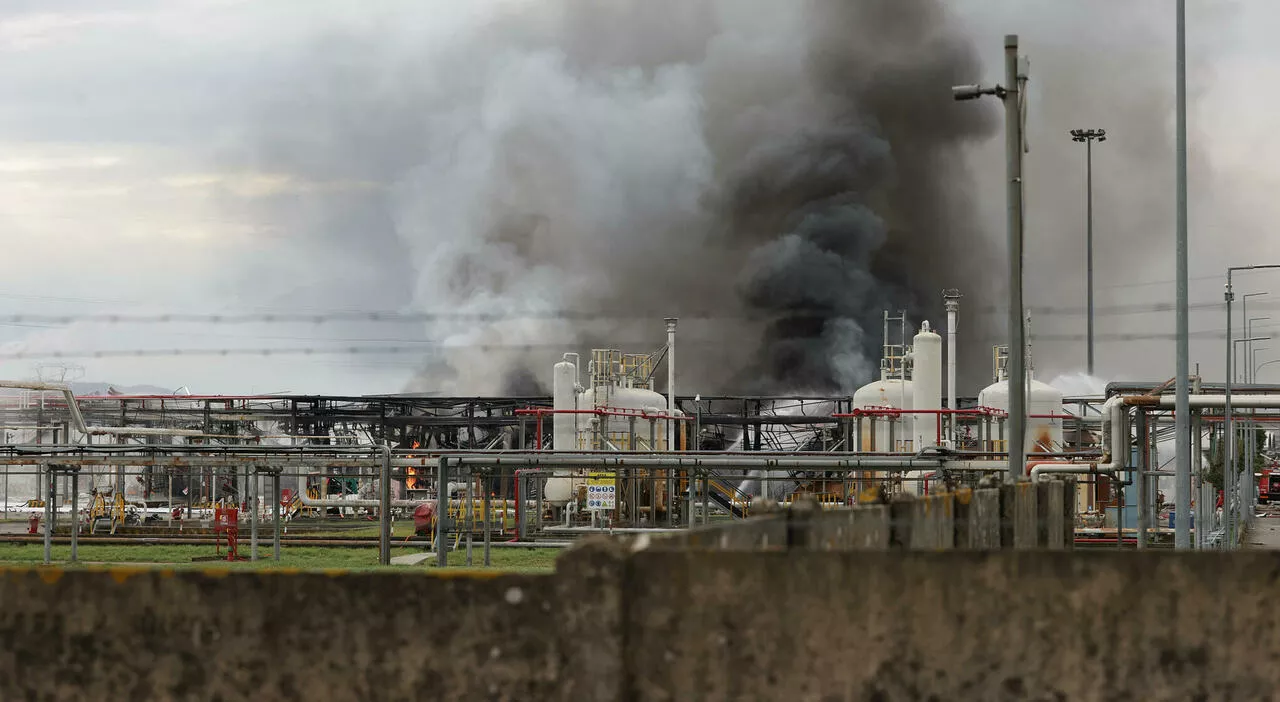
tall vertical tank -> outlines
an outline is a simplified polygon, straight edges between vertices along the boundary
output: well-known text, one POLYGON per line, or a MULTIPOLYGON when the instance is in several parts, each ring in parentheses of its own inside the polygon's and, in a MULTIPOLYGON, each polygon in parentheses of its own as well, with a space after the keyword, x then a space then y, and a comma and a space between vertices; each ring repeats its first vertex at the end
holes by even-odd
MULTIPOLYGON (((578 395, 577 384, 578 380, 577 365, 569 359, 577 354, 565 354, 564 360, 553 365, 553 409, 557 411, 552 417, 552 449, 559 451, 573 451, 579 448, 577 443, 578 427, 581 415, 566 412, 578 409, 578 395)), ((572 470, 558 469, 545 482, 543 488, 543 499, 554 505, 562 505, 570 500, 573 491, 572 470)))
MULTIPOLYGON (((1028 416, 1025 449, 1027 455, 1060 451, 1063 443, 1063 414, 1062 393, 1056 388, 1033 379, 1028 380, 1027 403, 1028 416)), ((1009 410, 1009 387, 1007 379, 994 383, 981 391, 978 400, 979 405, 1005 411, 1009 410)))
POLYGON ((553 432, 552 449, 559 451, 577 450, 578 415, 566 412, 578 409, 578 401, 577 387, 578 377, 576 364, 569 360, 570 354, 566 354, 564 360, 553 366, 553 409, 557 412, 553 416, 553 432))
MULTIPOLYGON (((913 407, 914 393, 911 381, 890 377, 883 370, 880 379, 858 388, 853 397, 853 406, 857 409, 888 408, 909 409, 913 407)), ((903 415, 895 419, 876 417, 872 432, 872 420, 862 419, 861 451, 889 452, 906 451, 911 437, 911 426, 903 415)))
MULTIPOLYGON (((912 410, 940 410, 942 402, 942 337, 931 330, 928 321, 924 321, 918 334, 914 335, 912 351, 912 381, 913 399, 912 410)), ((938 414, 915 414, 912 448, 916 451, 939 444, 938 427, 938 414)))

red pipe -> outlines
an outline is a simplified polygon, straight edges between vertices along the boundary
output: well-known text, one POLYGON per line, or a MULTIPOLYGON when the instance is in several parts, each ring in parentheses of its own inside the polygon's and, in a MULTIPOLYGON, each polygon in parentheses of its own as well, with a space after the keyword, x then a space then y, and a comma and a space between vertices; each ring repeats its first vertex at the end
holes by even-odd
POLYGON ((286 396, 261 395, 76 395, 76 399, 80 401, 99 400, 203 400, 223 401, 248 400, 286 399, 286 396))
POLYGON ((849 413, 838 413, 829 415, 834 418, 855 418, 863 416, 874 416, 908 414, 927 414, 973 416, 1006 416, 1006 412, 989 408, 959 409, 955 410, 947 409, 905 409, 886 407, 867 407, 869 408, 856 409, 849 413))

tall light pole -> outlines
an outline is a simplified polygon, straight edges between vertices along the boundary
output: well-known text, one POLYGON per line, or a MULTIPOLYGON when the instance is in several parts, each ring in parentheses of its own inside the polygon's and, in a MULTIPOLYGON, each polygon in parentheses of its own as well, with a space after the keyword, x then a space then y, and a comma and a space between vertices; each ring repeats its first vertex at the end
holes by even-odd
POLYGON ((1026 380, 1025 361, 1026 346, 1022 283, 1023 255, 1022 246, 1023 198, 1022 157, 1024 146, 1022 117, 1026 91, 1027 73, 1019 64, 1017 35, 1006 35, 1004 43, 1005 55, 1005 84, 988 88, 978 85, 952 86, 953 98, 958 101, 976 99, 984 95, 994 95, 1003 101, 1005 109, 1007 221, 1009 293, 1008 323, 1009 345, 1008 375, 1009 389, 1009 417, 1010 433, 1008 443, 1009 466, 1008 481, 1015 482, 1025 474, 1026 396, 1026 380))
MULTIPOLYGON (((1280 269, 1280 264, 1268 264, 1264 265, 1228 267, 1227 271, 1224 297, 1226 304, 1226 345, 1224 379, 1224 417, 1223 426, 1225 443, 1223 460, 1224 500, 1224 533, 1223 547, 1229 549, 1234 547, 1230 516, 1230 493, 1225 488, 1232 482, 1231 477, 1234 471, 1236 447, 1232 413, 1231 398, 1233 362, 1235 342, 1232 332, 1232 306, 1235 296, 1232 283, 1233 274, 1237 271, 1273 269, 1280 269)), ((1185 0, 1179 0, 1180 9, 1185 0)))
MULTIPOLYGON (((1245 336, 1251 336, 1250 330, 1249 326, 1251 322, 1247 312, 1247 306, 1249 298, 1264 296, 1268 293, 1265 292, 1242 293, 1242 323, 1245 328, 1245 336)), ((1241 371, 1236 375, 1241 382, 1250 383, 1248 373, 1250 368, 1248 345, 1246 345, 1245 352, 1245 356, 1242 360, 1241 365, 1241 371)))
POLYGON ((1272 359, 1256 365, 1253 370, 1253 374, 1256 382, 1257 376, 1261 369, 1265 367, 1273 364, 1280 363, 1280 359, 1272 359))
POLYGON ((1187 141, 1185 0, 1176 0, 1176 130, 1176 232, 1175 236, 1176 302, 1175 376, 1176 380, 1175 425, 1176 485, 1175 508, 1178 519, 1175 525, 1175 549, 1191 549, 1190 519, 1182 516, 1190 514, 1191 490, 1191 450, 1189 331, 1187 214, 1187 141))
POLYGON ((1092 165, 1091 153, 1093 141, 1102 142, 1106 140, 1106 133, 1104 129, 1076 129, 1070 131, 1073 141, 1086 143, 1087 207, 1086 262, 1087 278, 1087 374, 1093 377, 1095 366, 1094 299, 1093 251, 1092 165))
MULTIPOLYGON (((1242 505, 1244 494, 1240 481, 1240 471, 1235 464, 1235 437, 1230 408, 1230 394, 1231 382, 1226 383, 1227 396, 1224 405, 1224 430, 1226 441, 1223 464, 1223 519, 1224 537, 1222 544, 1224 549, 1230 549, 1234 547, 1238 521, 1237 514, 1242 505)), ((1270 336, 1255 337, 1245 336, 1244 338, 1228 340, 1232 350, 1229 355, 1234 357, 1237 347, 1256 341, 1270 340, 1270 336)))
POLYGON ((1248 383, 1255 384, 1257 381, 1256 375, 1258 366, 1257 359, 1257 353, 1260 351, 1265 351, 1270 349, 1270 347, 1253 347, 1250 351, 1250 362, 1252 370, 1251 370, 1248 383))
POLYGON ((1246 344, 1245 348, 1244 363, 1244 373, 1243 382, 1250 385, 1253 381, 1251 370, 1255 360, 1254 354, 1259 349, 1252 344, 1253 334, 1252 329, 1255 322, 1271 320, 1270 316, 1248 317, 1246 324, 1246 336, 1251 338, 1250 342, 1246 344))
MULTIPOLYGON (((1254 468, 1256 460, 1256 433, 1257 423, 1253 420, 1257 410, 1249 409, 1250 420, 1246 437, 1246 469, 1249 479, 1245 485, 1247 493, 1246 504, 1249 508, 1245 513, 1247 523, 1251 523, 1254 518, 1254 509, 1258 496, 1258 482, 1254 473, 1254 468)), ((1252 370, 1256 364, 1256 353, 1269 347, 1255 347, 1251 340, 1247 345, 1248 353, 1245 382, 1251 385, 1256 381, 1252 370)), ((1252 337, 1252 327, 1254 322, 1270 320, 1270 316, 1250 317, 1247 323, 1248 336, 1252 337)))

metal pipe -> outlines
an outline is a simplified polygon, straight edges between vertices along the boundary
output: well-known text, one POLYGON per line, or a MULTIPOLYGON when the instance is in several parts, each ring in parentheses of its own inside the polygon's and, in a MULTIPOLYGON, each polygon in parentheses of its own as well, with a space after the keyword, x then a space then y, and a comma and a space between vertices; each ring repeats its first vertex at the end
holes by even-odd
MULTIPOLYGON (((666 318, 667 344, 667 355, 668 385, 667 389, 668 401, 667 414, 674 417, 676 412, 675 337, 677 318, 666 318)), ((667 451, 676 451, 676 427, 673 421, 668 420, 666 424, 667 451)))
POLYGON ((437 502, 436 517, 436 541, 437 565, 442 568, 447 567, 448 563, 447 551, 448 517, 447 507, 449 498, 448 489, 448 472, 449 458, 442 456, 438 462, 437 502))
MULTIPOLYGON (((1229 401, 1230 408, 1243 408, 1276 409, 1280 408, 1280 394, 1251 394, 1231 397, 1229 401)), ((1187 401, 1190 408, 1226 408, 1228 401, 1225 395, 1216 395, 1200 394, 1188 396, 1187 401)), ((1167 409, 1176 407, 1175 398, 1168 396, 1151 397, 1147 396, 1123 396, 1126 400, 1126 404, 1137 406, 1155 406, 1167 409)))
POLYGON ((460 511, 460 515, 464 518, 466 542, 466 566, 470 567, 473 563, 473 532, 474 528, 473 503, 473 491, 474 475, 468 471, 463 471, 466 477, 464 494, 466 503, 460 511))
POLYGON ((383 459, 380 480, 379 531, 380 535, 379 558, 380 565, 390 565, 391 535, 391 450, 389 443, 384 443, 381 447, 383 451, 383 459))
POLYGON ((1145 475, 1146 471, 1150 470, 1150 446, 1149 425, 1146 417, 1145 410, 1138 408, 1135 420, 1137 437, 1136 441, 1139 448, 1139 457, 1135 479, 1137 491, 1137 537, 1136 548, 1141 550, 1146 548, 1147 525, 1149 510, 1148 487, 1148 479, 1145 475))
POLYGON ((676 533, 684 530, 680 529, 634 527, 594 527, 586 526, 580 527, 548 526, 543 531, 550 533, 631 533, 657 534, 676 533))
MULTIPOLYGON (((518 540, 524 540, 527 535, 527 525, 524 512, 527 508, 528 492, 528 485, 532 484, 530 480, 522 476, 532 475, 539 476, 543 473, 536 469, 517 469, 513 474, 516 489, 514 509, 517 527, 516 531, 518 540)), ((443 503, 437 501, 438 505, 443 503)))
POLYGON ((1068 464, 1056 463, 1042 463, 1032 462, 1030 481, 1036 482, 1045 475, 1072 474, 1085 474, 1090 475, 1107 474, 1114 475, 1114 472, 1099 470, 1098 465, 1094 463, 1068 464))
POLYGON ((1005 35, 1005 62, 1006 76, 1004 100, 1006 122, 1008 265, 1009 300, 1008 315, 1009 353, 1009 394, 1010 434, 1008 446, 1008 482, 1016 482, 1022 477, 1025 462, 1026 394, 1025 352, 1026 348, 1023 301, 1022 198, 1024 188, 1022 174, 1022 151, 1023 147, 1021 109, 1024 97, 1018 69, 1018 35, 1005 35))
MULTIPOLYGON (((306 507, 327 508, 380 508, 384 506, 380 495, 379 499, 352 499, 332 498, 321 499, 308 497, 304 489, 299 495, 301 501, 306 507)), ((415 508, 424 501, 404 500, 390 500, 391 508, 415 508)))
MULTIPOLYGON (((1200 550, 1204 549, 1207 542, 1206 536, 1211 522, 1212 508, 1206 511, 1206 507, 1212 504, 1209 492, 1205 487, 1210 484, 1204 480, 1202 463, 1203 459, 1201 413, 1195 410, 1192 414, 1191 434, 1192 438, 1192 472, 1195 477, 1197 496, 1197 509, 1200 519, 1200 524, 1195 529, 1195 549, 1200 550)), ((1188 506, 1187 519, 1191 520, 1192 510, 1188 506)))
POLYGON ((281 526, 280 501, 281 493, 280 472, 272 472, 272 490, 273 496, 272 501, 273 523, 273 556, 275 561, 279 563, 281 556, 281 526))
POLYGON ((804 467, 861 468, 880 467, 906 469, 936 468, 946 462, 942 458, 893 457, 850 457, 846 454, 723 454, 692 456, 686 454, 672 455, 630 455, 613 453, 517 454, 501 455, 470 455, 460 454, 448 456, 451 462, 458 465, 503 466, 598 466, 602 467, 649 466, 691 467, 706 466, 800 468, 804 467))
POLYGON ((490 550, 491 542, 491 481, 486 474, 483 487, 484 491, 482 508, 483 510, 483 520, 482 527, 484 531, 484 541, 483 550, 485 567, 491 566, 491 554, 490 550))
POLYGON ((257 561, 259 548, 259 514, 260 474, 256 466, 252 468, 252 480, 249 488, 250 522, 250 561, 257 561))
MULTIPOLYGON (((212 536, 204 537, 100 536, 84 536, 80 541, 101 545, 214 545, 221 542, 212 536)), ((333 539, 288 537, 291 545, 310 547, 324 547, 369 549, 378 545, 377 539, 355 539, 338 537, 333 539)), ((564 541, 510 542, 498 541, 492 544, 492 548, 499 549, 506 548, 521 549, 564 548, 574 544, 564 541)), ((40 544, 43 537, 25 534, 0 534, 0 543, 9 543, 40 544)), ((52 540, 56 544, 69 544, 69 537, 56 537, 52 540)), ((407 542, 415 545, 431 543, 421 539, 412 539, 407 542)), ((638 531, 663 531, 659 530, 642 529, 638 531)))
POLYGON ((45 478, 49 481, 47 486, 45 504, 44 562, 46 565, 51 563, 51 542, 53 527, 53 512, 55 481, 54 473, 51 469, 45 472, 45 478))
MULTIPOLYGON (((956 394, 957 378, 957 327, 958 309, 960 294, 958 290, 950 289, 943 292, 944 304, 947 322, 947 401, 946 410, 958 410, 956 394)), ((953 417, 949 428, 948 437, 951 447, 955 445, 957 425, 953 417)))
POLYGON ((75 563, 78 559, 78 544, 79 518, 78 505, 79 483, 79 468, 75 468, 71 473, 71 490, 70 501, 71 515, 70 562, 75 563))

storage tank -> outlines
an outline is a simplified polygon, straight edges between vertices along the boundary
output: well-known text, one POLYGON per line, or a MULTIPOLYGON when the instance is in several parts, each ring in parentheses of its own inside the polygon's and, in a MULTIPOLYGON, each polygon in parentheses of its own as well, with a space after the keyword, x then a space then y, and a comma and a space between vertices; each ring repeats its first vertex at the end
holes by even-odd
POLYGON ((552 419, 553 426, 552 449, 559 451, 578 450, 577 438, 579 415, 564 412, 578 409, 578 394, 577 387, 578 377, 576 364, 568 359, 573 354, 566 354, 563 361, 555 364, 553 368, 553 409, 557 412, 552 419))
MULTIPOLYGON (((854 409, 885 408, 912 409, 914 399, 912 382, 898 378, 890 378, 882 371, 881 379, 858 388, 853 397, 854 409)), ((873 432, 871 419, 862 419, 861 451, 892 452, 910 450, 911 427, 906 418, 908 414, 895 419, 875 417, 873 432)))
MULTIPOLYGON (((566 410, 576 410, 579 406, 577 364, 569 359, 577 359, 577 354, 564 354, 564 360, 553 365, 553 409, 558 411, 552 415, 552 449, 559 451, 577 451, 578 424, 582 421, 583 414, 560 413, 566 410)), ((571 470, 556 469, 543 485, 543 499, 552 505, 562 505, 570 500, 574 487, 571 470)))
MULTIPOLYGON (((627 416, 590 416, 591 421, 579 423, 578 443, 585 448, 597 450, 667 450, 667 422, 663 420, 651 420, 639 417, 634 419, 635 444, 631 444, 632 418, 627 416), (653 431, 653 445, 650 444, 651 423, 653 431)), ((657 392, 643 388, 615 386, 588 389, 579 396, 580 407, 584 409, 603 409, 642 413, 649 415, 666 415, 667 398, 657 392)))
MULTIPOLYGON (((1025 443, 1026 454, 1043 453, 1061 451, 1063 440, 1063 421, 1059 417, 1063 415, 1062 393, 1052 386, 1033 379, 1028 380, 1027 405, 1027 433, 1025 443)), ((1007 380, 1001 380, 982 390, 978 398, 979 405, 1008 412, 1009 407, 1009 388, 1007 380)))
MULTIPOLYGON (((912 357, 912 381, 913 399, 912 410, 940 410, 942 403, 942 337, 931 330, 928 322, 924 321, 918 334, 913 338, 912 357)), ((916 451, 939 444, 941 439, 938 435, 938 414, 916 414, 912 417, 914 426, 912 448, 916 451)))

